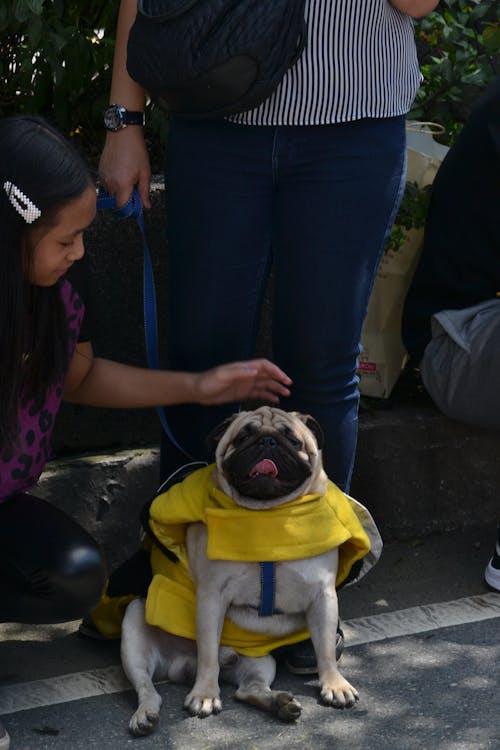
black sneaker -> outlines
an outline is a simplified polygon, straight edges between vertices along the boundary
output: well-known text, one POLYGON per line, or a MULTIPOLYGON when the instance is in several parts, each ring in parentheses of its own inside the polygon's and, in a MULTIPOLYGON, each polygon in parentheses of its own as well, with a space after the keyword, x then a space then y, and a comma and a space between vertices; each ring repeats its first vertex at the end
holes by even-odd
MULTIPOLYGON (((293 645, 280 648, 272 652, 276 659, 284 663, 290 673, 297 674, 315 674, 318 672, 315 652, 311 640, 309 639, 293 645)), ((337 629, 336 640, 336 660, 339 661, 343 652, 344 646, 344 635, 340 625, 337 629)))
POLYGON ((10 738, 1 720, 0 721, 0 750, 9 750, 10 744, 10 738))
POLYGON ((497 527, 497 541, 495 551, 485 570, 484 576, 487 584, 494 589, 500 592, 500 522, 497 527))
POLYGON ((108 640, 98 629, 95 624, 90 614, 84 617, 81 622, 77 631, 79 635, 91 639, 104 641, 108 640))

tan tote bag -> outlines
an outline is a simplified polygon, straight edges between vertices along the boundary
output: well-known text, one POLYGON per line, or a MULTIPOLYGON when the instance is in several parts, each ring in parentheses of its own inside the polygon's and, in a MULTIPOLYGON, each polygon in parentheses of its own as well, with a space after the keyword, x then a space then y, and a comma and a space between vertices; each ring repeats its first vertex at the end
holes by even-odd
MULTIPOLYGON (((418 262, 422 246, 424 232, 422 228, 405 230, 405 238, 402 245, 396 250, 389 250, 383 255, 376 278, 362 332, 361 343, 362 347, 358 370, 361 394, 369 397, 388 398, 407 360, 407 354, 401 339, 401 324, 404 301, 418 262)), ((448 149, 437 142, 433 135, 443 130, 438 124, 407 121, 407 182, 415 183, 420 188, 430 185, 448 149)))

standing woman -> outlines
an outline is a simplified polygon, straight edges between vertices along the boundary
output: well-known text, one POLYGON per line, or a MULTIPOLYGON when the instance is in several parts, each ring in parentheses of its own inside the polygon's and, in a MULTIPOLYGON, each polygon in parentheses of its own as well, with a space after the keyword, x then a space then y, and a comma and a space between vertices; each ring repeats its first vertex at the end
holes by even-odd
MULTIPOLYGON (((203 369, 218 361, 250 355, 254 350, 263 294, 272 265, 274 269, 273 332, 274 358, 293 378, 294 388, 288 406, 315 415, 325 431, 325 462, 330 477, 345 490, 349 487, 356 444, 358 399, 356 368, 362 324, 385 237, 395 217, 405 179, 405 118, 421 81, 411 20, 435 9, 438 0, 308 0, 305 7, 308 30, 307 48, 272 96, 259 107, 226 120, 197 122, 170 117, 166 164, 166 188, 169 283, 169 356, 173 368, 203 369)), ((121 205, 137 182, 145 206, 149 205, 149 163, 141 125, 130 125, 108 134, 100 165, 100 179, 121 205)), ((110 101, 132 112, 143 112, 145 91, 128 76, 125 65, 128 33, 136 14, 137 0, 121 0, 110 101)), ((194 406, 169 409, 169 420, 178 441, 194 457, 203 457, 205 435, 233 406, 218 409, 194 406)), ((168 445, 165 473, 183 459, 168 445)))
MULTIPOLYGON (((439 0, 307 0, 305 7, 308 35, 305 51, 269 99, 256 108, 227 119, 195 122, 170 116, 165 175, 167 204, 169 360, 173 368, 203 369, 218 361, 249 356, 254 350, 264 292, 272 267, 274 280, 272 352, 277 363, 288 372, 295 386, 286 407, 314 415, 325 431, 325 467, 331 479, 345 491, 349 489, 356 447, 359 392, 356 372, 362 326, 385 239, 395 218, 405 183, 405 120, 421 80, 411 20, 433 11, 439 0)), ((149 163, 141 125, 131 125, 108 133, 100 164, 100 176, 105 188, 124 204, 136 182, 145 205, 149 205, 149 163)), ((137 0, 121 0, 110 101, 135 113, 144 111, 145 92, 126 73, 126 43, 137 9, 137 0)), ((169 409, 169 421, 178 442, 194 457, 203 458, 205 436, 235 405, 219 408, 185 406, 169 409)), ((165 476, 185 458, 168 444, 162 464, 165 476)))

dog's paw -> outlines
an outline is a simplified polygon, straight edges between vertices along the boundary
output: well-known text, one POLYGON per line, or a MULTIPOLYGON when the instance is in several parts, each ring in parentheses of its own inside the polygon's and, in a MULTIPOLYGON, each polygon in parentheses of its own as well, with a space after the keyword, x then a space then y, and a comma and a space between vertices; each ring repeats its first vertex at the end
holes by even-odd
POLYGON ((192 691, 186 696, 184 703, 184 708, 188 710, 191 716, 196 716, 203 718, 214 714, 218 714, 222 709, 222 703, 218 694, 212 697, 200 695, 192 691))
POLYGON ((150 734, 154 729, 159 720, 159 710, 147 704, 141 704, 131 718, 129 724, 129 731, 135 736, 144 736, 150 734))
POLYGON ((321 702, 326 705, 341 709, 350 708, 359 700, 359 695, 356 689, 340 675, 339 679, 325 683, 321 685, 320 698, 321 702))
POLYGON ((302 706, 292 694, 287 692, 281 691, 283 692, 276 692, 274 698, 275 704, 275 708, 278 718, 283 721, 290 722, 296 721, 300 717, 302 710, 302 706))

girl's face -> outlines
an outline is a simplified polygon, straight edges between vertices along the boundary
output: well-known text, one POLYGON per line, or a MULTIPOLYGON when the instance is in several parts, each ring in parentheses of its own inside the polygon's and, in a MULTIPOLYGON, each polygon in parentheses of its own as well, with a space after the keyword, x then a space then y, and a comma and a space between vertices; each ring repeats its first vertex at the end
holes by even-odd
POLYGON ((56 223, 38 240, 34 240, 30 273, 30 283, 37 286, 47 287, 56 284, 60 277, 64 275, 75 261, 81 259, 84 255, 83 232, 92 223, 96 212, 96 192, 90 185, 81 195, 64 205, 60 212, 56 223))

